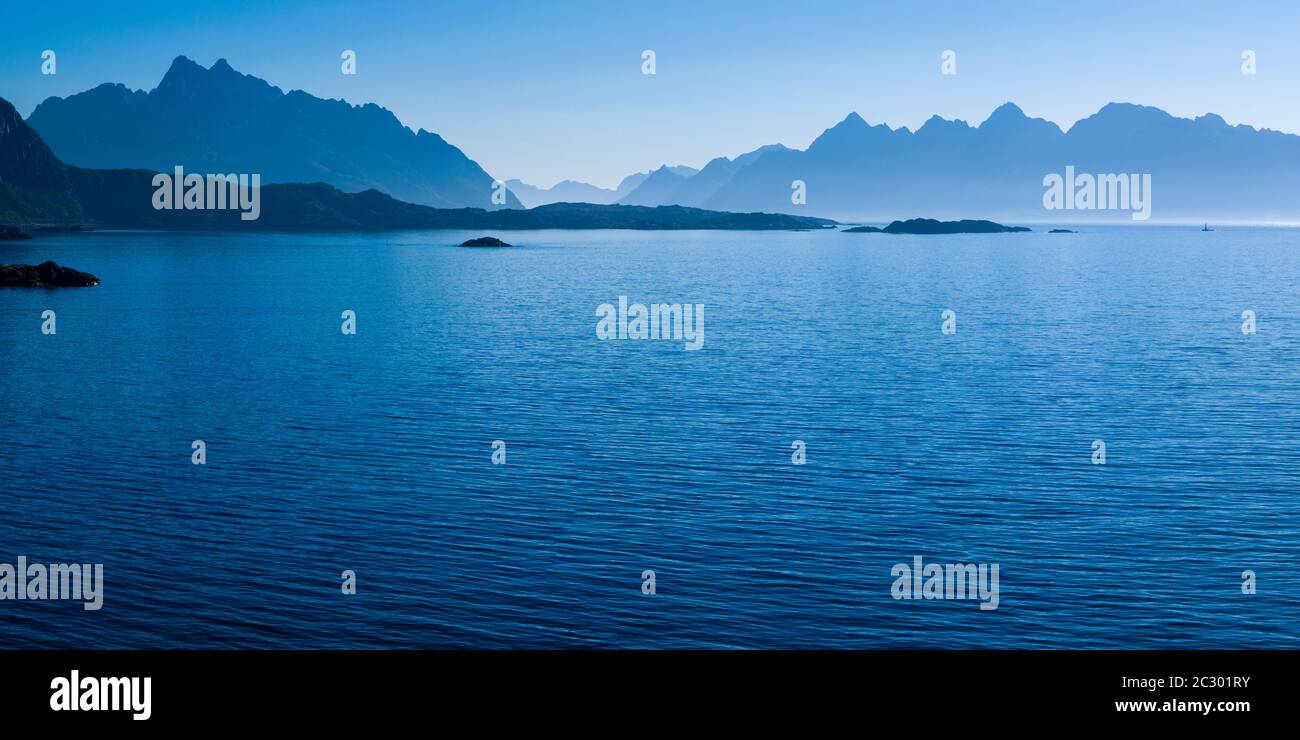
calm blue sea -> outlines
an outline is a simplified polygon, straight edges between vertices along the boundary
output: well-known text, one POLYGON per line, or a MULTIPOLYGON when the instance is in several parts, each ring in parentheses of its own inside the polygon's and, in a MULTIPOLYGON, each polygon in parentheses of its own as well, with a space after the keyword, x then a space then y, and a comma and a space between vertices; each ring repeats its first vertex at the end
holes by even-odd
POLYGON ((187 235, 125 232, 60 235, 0 245, 0 263, 52 260, 101 276, 103 286, 77 290, 0 290, 0 560, 104 563, 104 608, 93 612, 69 601, 0 601, 2 647, 358 647, 1177 648, 1300 647, 1300 230, 1084 226, 1081 233, 911 237, 830 233, 507 232, 516 250, 471 250, 450 246, 480 233, 438 231, 377 235, 187 235), (706 306, 704 349, 685 352, 681 341, 597 341, 597 305, 630 300, 706 306), (892 567, 921 555, 927 562, 1000 564, 999 608, 981 611, 973 600, 894 600, 892 567), (207 442, 207 465, 191 464, 192 440, 207 442), (57 335, 41 334, 43 310, 57 311, 57 335), (341 571, 356 571, 357 594, 341 594, 341 571), (356 311, 357 334, 340 332, 342 311, 356 311), (1256 311, 1257 334, 1242 334, 1242 311, 1256 311), (792 465, 792 441, 806 443, 806 465, 792 465), (506 441, 506 465, 491 463, 495 439, 506 441), (943 311, 956 312, 957 333, 941 333, 943 311), (1242 594, 1244 570, 1255 571, 1257 594, 1242 594), (1092 464, 1094 439, 1106 443, 1106 464, 1092 464), (641 593, 644 570, 655 571, 655 595, 641 593))

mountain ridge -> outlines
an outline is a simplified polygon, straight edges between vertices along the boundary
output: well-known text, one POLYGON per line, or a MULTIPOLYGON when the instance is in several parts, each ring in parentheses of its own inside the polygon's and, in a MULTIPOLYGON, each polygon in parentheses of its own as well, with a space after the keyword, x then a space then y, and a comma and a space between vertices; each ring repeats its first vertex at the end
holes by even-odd
POLYGON ((778 214, 726 213, 674 206, 648 207, 559 203, 532 209, 437 208, 403 202, 374 189, 348 194, 326 183, 290 183, 265 185, 258 189, 258 220, 243 220, 240 209, 160 209, 154 204, 156 172, 143 169, 86 169, 63 163, 8 102, 0 97, 0 222, 27 225, 84 224, 122 228, 224 231, 374 231, 408 229, 604 229, 608 228, 665 230, 696 229, 759 230, 828 228, 834 221, 778 214))
POLYGON ((1184 119, 1152 106, 1112 102, 1066 129, 1042 118, 1030 118, 1016 103, 1006 101, 978 125, 934 115, 915 131, 870 123, 855 111, 822 132, 804 149, 769 154, 746 167, 699 206, 709 209, 809 213, 846 220, 886 220, 899 212, 924 207, 938 218, 959 219, 975 214, 988 218, 1050 220, 1129 219, 1124 210, 1048 210, 1044 204, 1045 178, 1072 165, 1077 173, 1152 175, 1152 214, 1166 220, 1226 219, 1276 221, 1300 219, 1300 207, 1289 194, 1300 191, 1300 136, 1242 124, 1231 125, 1214 112, 1184 119), (806 204, 791 203, 792 182, 805 182, 806 204))
POLYGON ((267 81, 235 70, 223 57, 206 69, 183 55, 177 57, 152 91, 132 90, 119 83, 106 83, 68 97, 50 97, 37 106, 27 120, 65 163, 92 169, 144 167, 166 172, 178 164, 195 173, 259 173, 266 184, 323 181, 345 190, 378 189, 401 200, 439 207, 523 207, 507 190, 505 204, 493 202, 493 178, 460 150, 435 133, 405 126, 392 112, 374 103, 352 104, 344 100, 320 98, 300 90, 285 91, 267 81))
MULTIPOLYGON (((608 204, 620 202, 660 169, 666 169, 671 173, 686 179, 699 172, 693 168, 681 165, 673 166, 666 165, 656 169, 634 173, 623 178, 615 189, 604 188, 580 181, 569 179, 561 180, 549 187, 541 187, 529 184, 517 179, 506 180, 506 185, 527 208, 554 203, 575 202, 598 204, 608 204)), ((642 205, 657 205, 657 203, 635 203, 642 205)))

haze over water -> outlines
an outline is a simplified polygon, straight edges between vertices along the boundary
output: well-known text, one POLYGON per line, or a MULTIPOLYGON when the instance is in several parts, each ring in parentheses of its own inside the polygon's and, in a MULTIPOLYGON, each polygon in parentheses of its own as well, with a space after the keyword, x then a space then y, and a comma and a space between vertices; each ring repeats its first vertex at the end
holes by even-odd
POLYGON ((71 602, 0 602, 0 644, 12 647, 784 647, 1205 648, 1300 647, 1300 427, 1299 231, 1289 229, 1081 226, 1082 232, 911 237, 829 232, 502 232, 519 249, 474 250, 451 247, 478 232, 409 232, 387 235, 204 235, 112 232, 51 236, 5 245, 4 262, 54 261, 99 275, 104 285, 84 290, 0 290, 0 420, 0 562, 104 562, 104 609, 92 613, 71 602), (975 601, 894 601, 890 567, 918 555, 930 562, 1000 563, 1000 608, 982 612, 975 601), (595 308, 625 295, 633 302, 704 303, 706 342, 691 353, 678 341, 597 341, 595 308), (340 595, 340 571, 357 571, 357 595, 340 595), (40 334, 42 310, 57 310, 58 334, 40 334), (207 441, 207 465, 190 464, 192 440, 207 441), (791 441, 807 443, 807 465, 791 465, 791 441), (1241 594, 1242 570, 1257 572, 1258 594, 1241 594), (494 439, 508 442, 507 464, 490 463, 494 439), (342 311, 356 311, 358 334, 340 333, 342 311), (957 334, 940 333, 943 310, 957 312, 957 334), (641 594, 641 573, 656 571, 657 595, 641 594), (1243 335, 1241 312, 1257 312, 1258 333, 1243 335), (1093 440, 1106 441, 1107 464, 1091 464, 1093 440))

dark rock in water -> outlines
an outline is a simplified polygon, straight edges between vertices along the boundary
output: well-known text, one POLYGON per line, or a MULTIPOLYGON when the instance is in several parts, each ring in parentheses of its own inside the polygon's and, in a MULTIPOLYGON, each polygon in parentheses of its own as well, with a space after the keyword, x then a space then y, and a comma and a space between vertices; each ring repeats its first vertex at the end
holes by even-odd
POLYGON ((8 226, 0 225, 0 241, 4 241, 30 239, 30 235, 24 232, 16 226, 8 226))
POLYGON ((882 233, 882 228, 871 226, 858 226, 856 227, 847 228, 842 230, 843 233, 882 233))
POLYGON ((1067 229, 1053 229, 1048 232, 1053 234, 1058 233, 1076 233, 1075 231, 1067 229))
POLYGON ((883 229, 883 233, 898 234, 950 234, 1030 232, 1030 228, 1006 226, 990 221, 980 220, 939 221, 932 219, 917 218, 904 221, 894 221, 883 229))
POLYGON ((85 287, 101 285, 100 279, 90 274, 59 266, 51 260, 37 265, 0 265, 0 287, 85 287))
POLYGON ((465 247, 508 247, 512 245, 494 237, 481 237, 463 242, 460 246, 465 247))

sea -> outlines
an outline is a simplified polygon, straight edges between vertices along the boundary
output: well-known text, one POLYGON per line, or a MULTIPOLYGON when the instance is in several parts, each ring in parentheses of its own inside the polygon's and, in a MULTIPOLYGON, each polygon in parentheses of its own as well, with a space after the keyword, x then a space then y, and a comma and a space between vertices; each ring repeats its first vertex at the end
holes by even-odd
POLYGON ((513 248, 459 248, 484 232, 414 231, 378 234, 201 234, 113 231, 45 235, 0 245, 0 263, 56 262, 101 277, 102 286, 76 289, 0 289, 0 562, 103 564, 101 609, 73 599, 0 599, 0 646, 11 648, 1300 648, 1300 229, 1142 225, 1077 225, 1077 232, 928 236, 810 232, 500 231, 513 248), (600 338, 602 305, 702 305, 702 343, 694 350, 682 338, 600 338), (958 598, 905 575, 916 563, 997 566, 995 596, 958 598))

